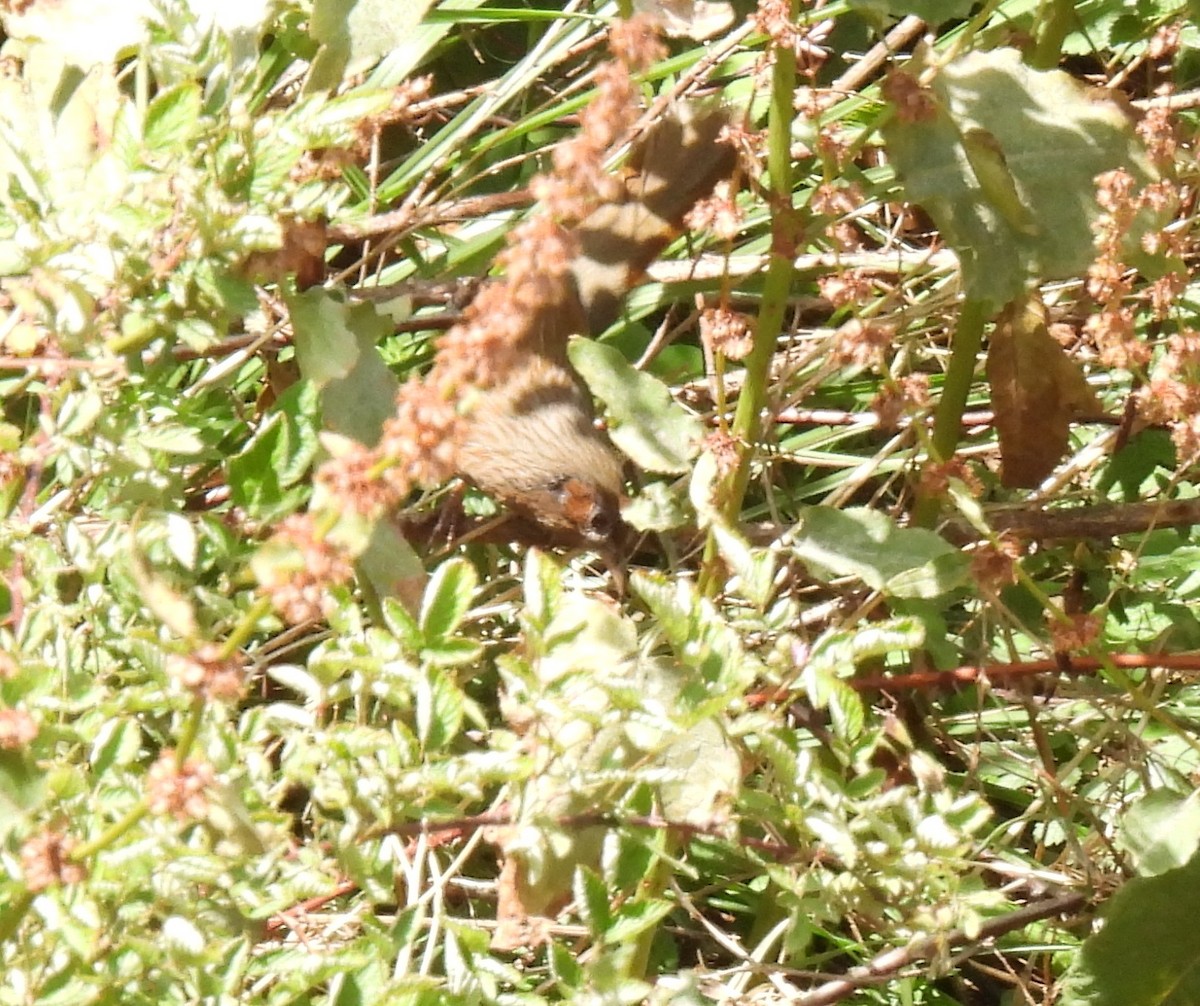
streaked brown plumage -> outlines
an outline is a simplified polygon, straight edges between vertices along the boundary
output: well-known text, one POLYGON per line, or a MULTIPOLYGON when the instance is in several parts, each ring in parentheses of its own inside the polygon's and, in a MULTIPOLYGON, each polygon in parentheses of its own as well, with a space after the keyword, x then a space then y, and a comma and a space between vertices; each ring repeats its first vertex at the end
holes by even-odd
POLYGON ((728 118, 718 107, 685 110, 663 118, 640 142, 629 159, 622 198, 591 213, 576 229, 580 253, 572 267, 575 288, 560 305, 530 314, 519 362, 498 385, 482 393, 472 409, 469 433, 459 452, 460 474, 540 529, 548 545, 583 546, 610 553, 619 548, 623 525, 619 512, 624 466, 605 435, 596 428, 591 400, 567 361, 566 346, 571 334, 600 334, 617 318, 624 295, 669 241, 678 234, 687 211, 733 170, 734 152, 717 138, 728 118))

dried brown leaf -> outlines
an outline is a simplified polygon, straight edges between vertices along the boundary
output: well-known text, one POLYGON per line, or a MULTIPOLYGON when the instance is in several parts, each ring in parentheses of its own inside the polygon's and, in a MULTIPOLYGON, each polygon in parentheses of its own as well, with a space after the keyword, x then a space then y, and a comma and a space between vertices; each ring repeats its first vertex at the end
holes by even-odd
POLYGON ((987 367, 1002 461, 1001 478, 1004 486, 1033 488, 1049 475, 1067 451, 1070 423, 1084 413, 1100 411, 1100 406, 1077 362, 1071 359, 1049 333, 1044 306, 1036 293, 1011 301, 1000 314, 990 340, 987 367))

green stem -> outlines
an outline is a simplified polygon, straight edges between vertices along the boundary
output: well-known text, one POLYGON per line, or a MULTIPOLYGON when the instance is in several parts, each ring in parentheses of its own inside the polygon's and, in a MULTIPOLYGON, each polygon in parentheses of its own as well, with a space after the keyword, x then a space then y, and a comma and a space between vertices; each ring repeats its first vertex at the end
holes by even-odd
POLYGON ((120 819, 94 839, 75 848, 71 854, 71 859, 76 862, 85 862, 102 850, 109 847, 137 824, 149 811, 149 801, 144 797, 120 819))
POLYGON ((1077 21, 1074 3, 1061 0, 1049 0, 1041 6, 1042 20, 1035 47, 1028 59, 1028 63, 1033 69, 1046 70, 1056 68, 1062 56, 1062 49, 1065 38, 1077 21))
POLYGON ((963 27, 956 33, 952 42, 945 50, 941 52, 922 76, 922 82, 927 84, 931 76, 941 68, 953 61, 973 46, 976 36, 986 27, 1004 0, 987 0, 963 27))
MULTIPOLYGON (((660 831, 660 839, 657 860, 646 878, 640 886, 640 893, 651 898, 658 898, 666 889, 681 847, 681 839, 667 828, 660 831)), ((637 937, 634 951, 629 961, 627 972, 629 977, 647 979, 651 961, 651 954, 658 927, 650 927, 637 937)))
POLYGON ((31 906, 35 896, 33 892, 24 891, 7 910, 0 915, 0 945, 6 943, 15 933, 31 906))
POLYGON ((196 695, 193 699, 182 728, 175 751, 176 766, 181 769, 194 746, 205 707, 205 701, 202 695, 196 695))
POLYGON ((245 614, 234 629, 222 644, 219 655, 221 660, 227 660, 243 646, 255 629, 259 621, 269 613, 271 609, 270 601, 261 597, 245 614))
MULTIPOLYGON (((793 273, 793 247, 795 230, 791 149, 796 79, 796 61, 793 49, 775 47, 768 124, 768 165, 772 211, 772 248, 751 352, 746 359, 744 380, 733 422, 733 434, 743 452, 725 503, 725 516, 732 521, 738 516, 749 479, 752 448, 761 435, 762 411, 766 403, 770 366, 784 321, 793 273)), ((792 1, 792 14, 795 18, 796 0, 792 1)))
MULTIPOLYGON (((792 278, 795 223, 793 206, 791 144, 796 78, 796 60, 794 51, 787 47, 775 47, 768 121, 768 164, 772 212, 772 248, 754 334, 753 347, 745 362, 744 379, 733 421, 732 434, 738 446, 739 461, 723 493, 723 515, 731 524, 738 518, 749 481, 754 447, 761 438, 763 409, 766 405, 770 366, 785 317, 792 278)), ((702 591, 709 594, 715 588, 716 558, 715 544, 710 536, 700 583, 702 591)), ((792 0, 791 17, 795 20, 797 1, 792 0)))
MULTIPOLYGON (((942 463, 953 457, 960 437, 962 419, 974 379, 978 354, 981 347, 985 322, 990 312, 989 302, 966 298, 961 309, 943 389, 935 414, 934 427, 930 444, 930 462, 942 463)), ((932 497, 924 497, 918 500, 914 513, 914 520, 918 525, 929 526, 935 522, 941 501, 932 497)))

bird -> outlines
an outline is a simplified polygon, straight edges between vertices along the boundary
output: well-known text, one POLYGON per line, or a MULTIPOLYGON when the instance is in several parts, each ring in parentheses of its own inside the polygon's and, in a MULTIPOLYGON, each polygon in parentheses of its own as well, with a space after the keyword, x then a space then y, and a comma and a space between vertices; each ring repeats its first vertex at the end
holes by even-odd
POLYGON ((605 434, 597 428, 592 400, 567 359, 567 344, 572 334, 599 336, 618 318, 625 295, 668 243, 680 233, 687 212, 735 170, 736 153, 720 136, 730 117, 721 105, 681 105, 658 120, 634 146, 624 170, 619 196, 592 211, 574 228, 578 252, 570 267, 571 280, 559 301, 530 312, 519 342, 520 356, 499 382, 482 393, 472 408, 466 435, 457 453, 460 476, 504 505, 521 529, 521 537, 553 547, 592 549, 612 561, 622 549, 627 530, 620 514, 625 465, 605 434))

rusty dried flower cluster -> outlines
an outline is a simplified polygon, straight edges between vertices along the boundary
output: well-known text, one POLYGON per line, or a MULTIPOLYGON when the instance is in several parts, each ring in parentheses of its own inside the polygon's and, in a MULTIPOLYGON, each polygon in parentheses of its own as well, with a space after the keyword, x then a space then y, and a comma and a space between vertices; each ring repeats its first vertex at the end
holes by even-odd
POLYGON ((931 404, 929 375, 919 373, 906 375, 896 380, 885 383, 872 401, 870 408, 877 415, 881 428, 888 430, 896 430, 903 417, 927 410, 931 404))
POLYGON ((37 735, 37 721, 24 709, 0 709, 0 750, 16 750, 30 743, 37 735))
MULTIPOLYGON (((1144 144, 1152 160, 1165 174, 1174 163, 1178 145, 1178 138, 1175 122, 1169 109, 1162 107, 1154 107, 1146 111, 1136 125, 1136 132, 1144 144)), ((1159 88, 1158 95, 1163 96, 1170 94, 1170 87, 1159 88)))
POLYGON ((351 562, 319 532, 313 514, 294 514, 282 521, 271 540, 272 544, 297 553, 297 562, 277 562, 260 579, 260 588, 288 624, 301 625, 324 618, 332 601, 328 593, 329 588, 349 581, 352 574, 351 562))
POLYGON ((0 710, 0 750, 13 750, 23 748, 33 741, 37 734, 38 730, 36 722, 28 712, 22 709, 8 708, 0 710))
POLYGON ((390 491, 391 502, 399 503, 414 485, 442 482, 453 473, 457 446, 462 434, 462 420, 456 409, 451 393, 456 386, 446 374, 435 374, 432 380, 411 379, 402 386, 397 396, 396 414, 385 422, 378 448, 379 454, 387 461, 381 478, 390 491))
POLYGON ((858 269, 848 269, 837 273, 820 276, 816 281, 820 294, 829 301, 835 309, 860 304, 869 299, 875 293, 875 283, 867 273, 858 269))
POLYGON ((855 368, 869 367, 882 361, 885 350, 891 346, 895 336, 895 326, 882 322, 852 318, 839 327, 834 334, 834 345, 829 359, 837 365, 855 368))
POLYGON ((825 19, 814 24, 797 24, 792 16, 790 0, 758 0, 757 7, 752 17, 757 28, 770 38, 775 47, 792 50, 796 55, 800 72, 811 78, 815 76, 828 57, 829 51, 824 45, 834 25, 833 19, 825 19))
POLYGON ((700 333, 705 344, 711 352, 721 354, 731 360, 740 360, 748 355, 753 345, 753 335, 750 317, 724 307, 706 308, 701 314, 699 321, 700 333))
POLYGON ((922 467, 918 481, 917 494, 922 497, 937 499, 943 497, 947 494, 951 480, 959 480, 972 496, 979 497, 983 491, 982 483, 965 458, 955 457, 943 462, 930 461, 922 467))
POLYGON ((690 231, 708 231, 722 240, 731 240, 737 236, 743 226, 744 216, 737 204, 734 196, 732 183, 726 180, 717 184, 711 197, 701 200, 685 215, 684 224, 690 231))
MULTIPOLYGON (((1107 366, 1142 369, 1150 362, 1151 348, 1136 334, 1133 311, 1124 303, 1133 291, 1134 272, 1124 264, 1125 241, 1143 210, 1161 217, 1175 204, 1175 187, 1164 181, 1142 186, 1126 169, 1114 169, 1097 177, 1097 199, 1103 211, 1093 226, 1096 237, 1097 256, 1088 271, 1087 291, 1099 308, 1089 316, 1084 329, 1096 346, 1101 362, 1107 366)), ((1187 278, 1173 271, 1151 285, 1150 298, 1161 318, 1187 278)), ((1142 242, 1148 252, 1170 254, 1179 250, 1168 231, 1152 231, 1142 242)))
POLYGON ((907 71, 894 69, 885 78, 881 86, 881 95, 892 107, 899 122, 907 124, 916 124, 933 120, 937 114, 937 106, 932 91, 921 84, 917 77, 907 71))
MULTIPOLYGON (((1144 371, 1149 368, 1147 381, 1135 396, 1139 412, 1145 421, 1167 425, 1181 458, 1192 459, 1200 452, 1200 335, 1187 329, 1170 337, 1164 351, 1153 361, 1153 347, 1138 335, 1128 299, 1133 295, 1135 273, 1123 263, 1123 244, 1142 212, 1164 219, 1179 201, 1176 186, 1165 180, 1141 187, 1130 173, 1119 168, 1097 177, 1097 199, 1104 212, 1095 224, 1097 257, 1088 272, 1087 291, 1098 304, 1083 329, 1096 345, 1102 364, 1144 371)), ((1156 320, 1165 320, 1188 280, 1184 269, 1175 269, 1154 280, 1144 292, 1156 320)), ((1165 115, 1147 115, 1139 125, 1139 132, 1157 159, 1169 158, 1175 151, 1173 127, 1165 115)), ((1183 259, 1185 232, 1158 228, 1146 232, 1141 245, 1147 253, 1183 259)))
POLYGON ((367 517, 377 517, 397 501, 386 478, 380 477, 378 452, 348 438, 338 442, 334 456, 323 461, 318 467, 314 475, 315 482, 326 490, 331 497, 344 504, 354 512, 367 517))
POLYGON ((186 689, 201 697, 217 701, 235 701, 242 696, 246 681, 246 660, 240 653, 224 657, 221 646, 207 642, 190 654, 173 654, 166 659, 166 670, 168 675, 186 689))
POLYGON ((48 830, 25 841, 20 850, 21 869, 26 889, 33 894, 56 885, 67 885, 81 882, 86 877, 86 871, 82 864, 73 861, 71 857, 78 844, 75 839, 58 831, 48 830))
POLYGON ((216 782, 215 771, 209 763, 197 758, 187 758, 181 766, 177 764, 174 749, 165 749, 148 771, 146 783, 149 805, 152 812, 161 815, 172 815, 181 823, 200 820, 207 815, 209 804, 207 792, 216 782))
POLYGON ((1049 629, 1053 648, 1057 652, 1068 652, 1086 649, 1097 641, 1103 628, 1104 620, 1099 614, 1076 613, 1049 620, 1049 629))
POLYGON ((996 542, 982 542, 970 552, 970 567, 972 580, 985 591, 994 595, 1017 581, 1017 562, 1020 558, 1023 550, 1020 541, 1011 535, 1005 534, 999 537, 996 542))
MULTIPOLYGON (((497 261, 504 275, 484 286, 464 312, 464 318, 440 338, 432 370, 422 379, 412 379, 399 388, 395 414, 386 422, 375 448, 347 445, 322 464, 316 476, 337 506, 371 517, 399 507, 415 486, 441 484, 461 469, 459 457, 473 409, 483 393, 499 384, 528 358, 530 337, 536 335, 536 319, 567 309, 575 294, 571 271, 578 249, 572 226, 622 191, 621 181, 603 169, 612 147, 628 133, 641 109, 632 74, 666 55, 652 18, 638 16, 615 24, 608 39, 614 58, 596 70, 596 96, 580 114, 580 132, 554 149, 551 171, 530 182, 539 208, 511 230, 497 261)), ((312 516, 297 516, 281 525, 272 541, 298 551, 303 561, 297 569, 285 562, 259 586, 289 623, 300 624, 323 616, 329 587, 349 580, 351 565, 319 534, 312 516)), ((396 114, 420 102, 423 93, 397 97, 396 114)))
POLYGON ((851 251, 861 249, 863 241, 850 219, 865 202, 861 189, 854 183, 835 185, 831 183, 823 183, 814 191, 809 205, 813 213, 832 218, 825 228, 825 235, 838 250, 851 251))
POLYGON ((1181 461, 1190 461, 1200 454, 1200 333, 1189 330, 1170 336, 1165 351, 1154 364, 1147 382, 1137 393, 1138 411, 1147 421, 1168 425, 1181 461))

